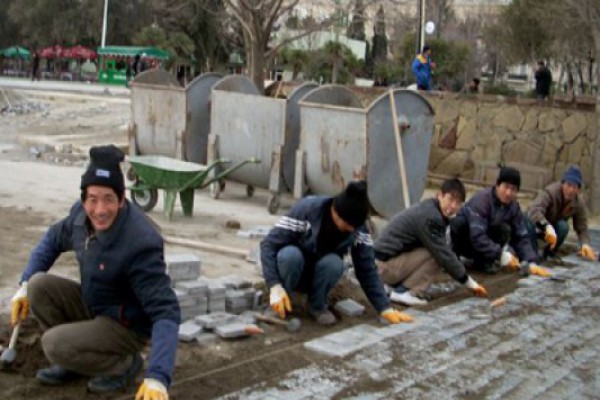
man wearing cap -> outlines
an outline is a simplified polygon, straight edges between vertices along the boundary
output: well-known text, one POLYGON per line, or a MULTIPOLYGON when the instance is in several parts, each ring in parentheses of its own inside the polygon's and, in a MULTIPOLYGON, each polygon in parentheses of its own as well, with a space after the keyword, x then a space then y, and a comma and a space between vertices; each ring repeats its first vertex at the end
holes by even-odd
POLYGON ((487 291, 466 273, 464 266, 453 251, 450 239, 450 219, 456 214, 466 197, 464 184, 459 179, 450 179, 443 182, 440 190, 434 198, 427 199, 401 212, 394 216, 376 241, 374 247, 376 262, 383 281, 393 287, 389 300, 410 306, 424 305, 428 302, 421 297, 433 281, 445 271, 456 280, 472 291, 476 296, 487 297, 487 291))
POLYGON ((165 271, 163 239, 144 213, 126 199, 123 175, 119 164, 125 155, 115 146, 99 146, 90 149, 91 161, 81 180, 81 200, 74 204, 68 216, 50 227, 32 253, 20 281, 20 288, 12 300, 11 321, 13 325, 27 317, 29 307, 44 331, 41 341, 42 347, 52 366, 37 371, 36 377, 42 384, 60 386, 83 376, 91 377, 87 385, 89 392, 102 393, 122 389, 131 383, 144 364, 140 352, 151 338, 152 346, 144 380, 135 399, 163 400, 168 398, 167 391, 173 373, 180 319, 179 305, 165 271), (80 282, 47 273, 62 252, 74 251, 80 266, 80 282))
POLYGON ((531 204, 527 212, 528 220, 528 229, 533 247, 536 253, 538 249, 537 238, 543 239, 547 243, 543 252, 542 258, 554 257, 565 239, 569 231, 568 219, 573 218, 573 226, 581 244, 580 254, 587 259, 596 260, 597 255, 590 245, 590 238, 588 230, 587 215, 584 203, 579 195, 583 182, 582 174, 579 168, 571 165, 564 173, 561 181, 552 183, 542 190, 531 204))
POLYGON ((309 302, 309 312, 320 325, 331 325, 337 322, 336 317, 328 309, 328 294, 342 277, 345 271, 343 256, 350 250, 357 278, 371 303, 379 314, 390 323, 411 322, 412 318, 391 308, 390 303, 375 267, 372 240, 365 225, 370 207, 367 195, 366 183, 362 181, 351 182, 338 196, 314 196, 306 197, 297 202, 288 214, 280 219, 261 244, 261 259, 263 275, 270 290, 270 306, 282 319, 292 310, 289 294, 295 291, 307 293, 309 302))
POLYGON ((517 195, 520 188, 520 173, 517 169, 510 167, 501 167, 495 186, 484 189, 475 194, 465 205, 451 222, 451 234, 455 252, 459 255, 473 260, 473 267, 487 273, 497 273, 502 267, 517 271, 523 261, 527 267, 524 272, 545 276, 549 272, 535 264, 537 257, 531 244, 526 224, 526 219, 517 200, 517 195), (512 252, 511 247, 516 254, 512 252))

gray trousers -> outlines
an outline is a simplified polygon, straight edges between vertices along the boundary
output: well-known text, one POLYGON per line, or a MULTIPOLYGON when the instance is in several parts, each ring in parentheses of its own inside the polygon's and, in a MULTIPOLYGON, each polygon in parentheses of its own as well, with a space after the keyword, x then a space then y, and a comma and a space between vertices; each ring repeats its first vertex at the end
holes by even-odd
POLYGON ((409 289, 411 293, 416 295, 421 294, 439 277, 445 275, 442 269, 437 263, 429 251, 425 248, 419 248, 409 252, 405 253, 384 262, 377 260, 376 263, 380 275, 384 283, 393 286, 400 284, 409 289))
POLYGON ((133 355, 141 351, 145 345, 145 340, 109 317, 99 316, 94 317, 82 301, 80 284, 68 279, 45 273, 37 273, 28 280, 28 296, 32 313, 39 322, 44 332, 41 340, 43 351, 50 362, 72 371, 89 376, 119 375, 125 372, 132 363, 133 355))

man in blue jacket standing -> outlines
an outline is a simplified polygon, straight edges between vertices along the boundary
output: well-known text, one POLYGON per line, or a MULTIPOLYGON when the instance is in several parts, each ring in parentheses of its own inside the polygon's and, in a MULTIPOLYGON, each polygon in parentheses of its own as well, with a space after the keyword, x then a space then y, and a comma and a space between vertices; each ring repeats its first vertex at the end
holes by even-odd
POLYGON ((82 376, 91 377, 87 385, 89 392, 102 393, 122 389, 131 383, 144 364, 140 352, 151 338, 152 346, 145 378, 136 395, 136 399, 152 400, 166 400, 174 368, 180 313, 178 302, 171 287, 164 260, 163 240, 145 214, 126 199, 123 175, 119 164, 125 156, 116 146, 99 146, 90 149, 91 161, 81 180, 81 201, 77 201, 66 218, 52 225, 32 252, 11 305, 11 321, 13 325, 28 316, 29 307, 44 331, 41 341, 46 356, 51 363, 50 367, 38 370, 36 377, 42 384, 58 386, 82 376), (80 266, 80 283, 47 273, 62 252, 74 251, 80 266))
POLYGON ((304 198, 297 202, 287 216, 282 217, 261 243, 261 258, 263 275, 270 290, 270 306, 282 319, 292 310, 289 294, 295 290, 309 294, 309 312, 320 325, 334 325, 337 321, 335 315, 328 310, 328 294, 342 277, 345 270, 343 256, 350 250, 357 278, 369 300, 379 314, 390 323, 411 322, 412 318, 393 309, 387 296, 375 265, 372 239, 365 225, 369 210, 366 183, 362 181, 351 182, 338 196, 313 196, 304 198))
POLYGON ((415 76, 418 90, 431 90, 431 86, 430 82, 431 76, 431 70, 435 68, 435 64, 431 60, 431 48, 427 45, 423 47, 422 53, 418 54, 415 58, 412 65, 412 71, 415 76))

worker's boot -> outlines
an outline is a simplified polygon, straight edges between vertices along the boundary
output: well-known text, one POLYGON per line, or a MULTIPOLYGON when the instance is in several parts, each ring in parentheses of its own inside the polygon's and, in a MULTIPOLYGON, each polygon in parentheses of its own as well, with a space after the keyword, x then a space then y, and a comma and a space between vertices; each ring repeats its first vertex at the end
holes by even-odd
POLYGON ((316 322, 320 325, 326 326, 333 325, 337 323, 337 319, 333 313, 327 309, 325 309, 325 310, 317 312, 309 311, 310 314, 315 318, 316 322))
POLYGON ((121 375, 103 376, 99 376, 91 379, 88 383, 88 391, 94 393, 104 393, 119 390, 124 388, 134 381, 135 377, 141 370, 143 366, 143 360, 140 354, 136 352, 133 356, 132 362, 129 368, 121 375))
POLYGON ((68 383, 73 381, 81 377, 82 375, 72 371, 66 369, 58 365, 53 365, 47 368, 39 369, 36 373, 36 379, 44 385, 53 386, 61 386, 68 383))

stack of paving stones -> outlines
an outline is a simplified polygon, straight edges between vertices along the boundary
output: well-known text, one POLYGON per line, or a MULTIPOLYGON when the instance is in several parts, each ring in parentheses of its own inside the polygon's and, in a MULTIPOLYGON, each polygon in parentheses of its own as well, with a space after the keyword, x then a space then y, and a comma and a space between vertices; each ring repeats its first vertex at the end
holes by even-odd
POLYGON ((259 311, 262 298, 262 291, 257 291, 248 280, 231 275, 215 279, 200 277, 201 261, 197 255, 191 254, 172 254, 165 257, 167 272, 171 278, 175 293, 179 302, 183 322, 180 326, 179 339, 186 342, 196 341, 201 344, 211 343, 217 338, 233 338, 247 335, 244 330, 255 323, 254 313, 259 311))

